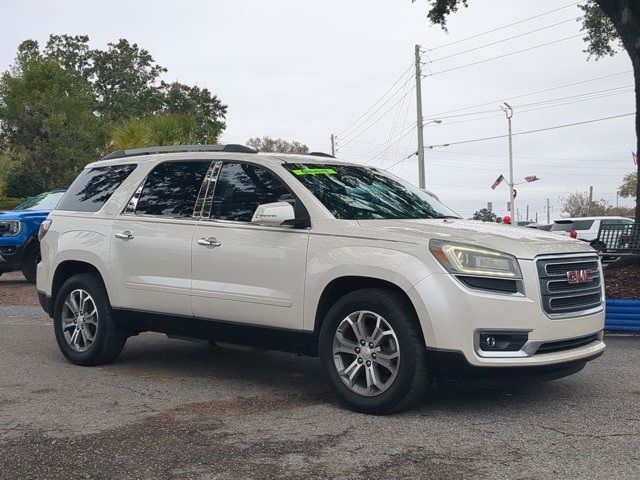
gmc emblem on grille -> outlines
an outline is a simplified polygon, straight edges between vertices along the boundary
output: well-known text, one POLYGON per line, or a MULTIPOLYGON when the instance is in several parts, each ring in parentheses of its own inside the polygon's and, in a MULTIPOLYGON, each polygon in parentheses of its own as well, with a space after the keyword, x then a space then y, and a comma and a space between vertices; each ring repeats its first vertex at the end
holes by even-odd
POLYGON ((568 283, 570 284, 574 284, 587 283, 592 281, 591 272, 590 270, 576 270, 572 271, 568 271, 566 274, 568 283))

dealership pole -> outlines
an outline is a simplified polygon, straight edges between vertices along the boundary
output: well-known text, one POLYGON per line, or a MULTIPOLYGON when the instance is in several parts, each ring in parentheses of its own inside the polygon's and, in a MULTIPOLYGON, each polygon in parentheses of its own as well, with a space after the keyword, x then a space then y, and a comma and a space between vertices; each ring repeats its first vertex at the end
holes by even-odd
POLYGON ((515 209, 515 198, 514 183, 513 166, 512 143, 512 124, 513 108, 508 103, 504 102, 504 107, 501 107, 505 114, 508 121, 508 134, 509 156, 509 179, 510 201, 510 209, 511 225, 517 225, 514 215, 515 209))
POLYGON ((415 59, 416 81, 417 123, 417 130, 418 146, 417 150, 418 160, 418 164, 419 188, 424 189, 425 187, 425 154, 424 149, 423 126, 422 101, 421 90, 421 58, 420 45, 415 44, 415 59))

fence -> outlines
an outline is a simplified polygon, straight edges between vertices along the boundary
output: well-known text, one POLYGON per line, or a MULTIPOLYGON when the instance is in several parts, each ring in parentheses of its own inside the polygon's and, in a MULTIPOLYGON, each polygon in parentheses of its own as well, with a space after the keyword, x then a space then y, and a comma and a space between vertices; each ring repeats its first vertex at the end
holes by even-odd
POLYGON ((597 240, 597 249, 602 254, 623 256, 624 255, 640 255, 640 224, 606 224, 603 222, 600 227, 597 240))

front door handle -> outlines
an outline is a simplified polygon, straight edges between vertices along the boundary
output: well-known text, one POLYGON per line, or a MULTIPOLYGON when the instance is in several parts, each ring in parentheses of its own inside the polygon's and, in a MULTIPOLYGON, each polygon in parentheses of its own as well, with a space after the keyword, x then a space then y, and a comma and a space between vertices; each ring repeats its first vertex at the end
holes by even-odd
POLYGON ((125 231, 120 233, 115 233, 115 238, 125 240, 130 240, 134 238, 134 235, 129 231, 125 231))
POLYGON ((210 238, 202 238, 197 241, 197 244, 201 246, 214 247, 218 247, 222 245, 220 241, 213 237, 208 237, 210 238))

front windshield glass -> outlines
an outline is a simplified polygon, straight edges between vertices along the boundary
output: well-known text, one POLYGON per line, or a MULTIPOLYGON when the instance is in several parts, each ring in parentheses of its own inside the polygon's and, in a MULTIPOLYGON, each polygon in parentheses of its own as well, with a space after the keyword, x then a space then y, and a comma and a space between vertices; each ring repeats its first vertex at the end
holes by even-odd
POLYGON ((314 194, 337 219, 423 219, 460 218, 457 214, 427 193, 400 179, 378 169, 350 165, 328 164, 310 164, 290 163, 283 166, 314 194))
POLYGON ((14 210, 53 210, 57 205, 64 194, 64 191, 59 191, 57 192, 49 192, 41 194, 28 198, 26 201, 14 208, 14 210))

